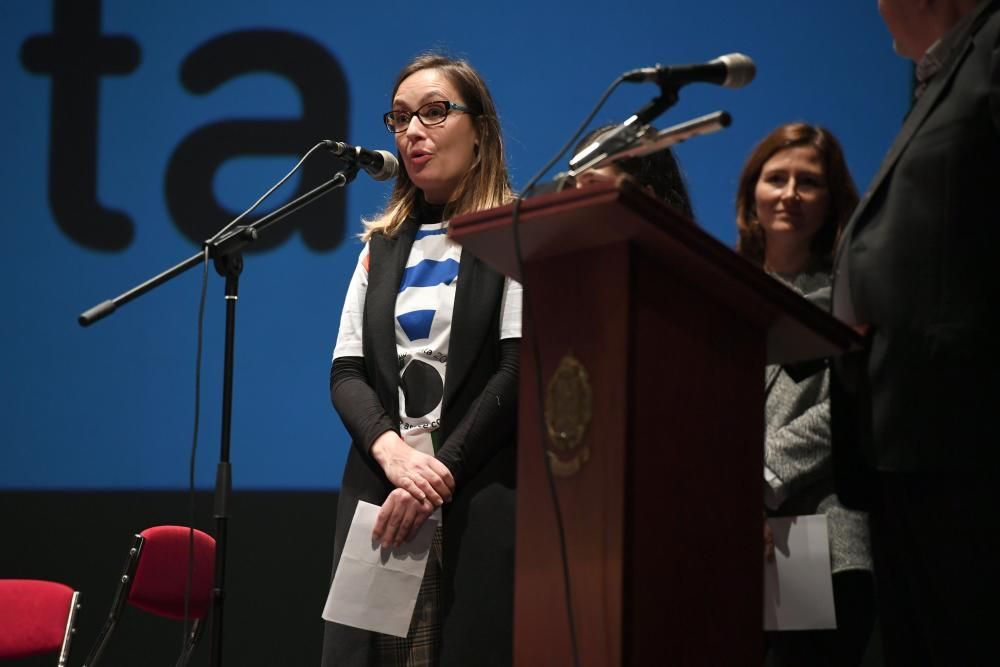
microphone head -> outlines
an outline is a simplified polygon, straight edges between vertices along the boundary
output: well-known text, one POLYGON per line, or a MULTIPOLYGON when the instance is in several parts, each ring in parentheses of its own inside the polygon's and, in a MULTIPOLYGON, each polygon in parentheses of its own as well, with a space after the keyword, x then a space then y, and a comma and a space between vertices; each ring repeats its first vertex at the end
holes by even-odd
POLYGON ((396 157, 388 151, 381 150, 372 151, 382 157, 382 167, 377 171, 373 172, 369 172, 372 179, 378 181, 383 181, 388 180, 396 176, 399 170, 399 163, 396 157))
POLYGON ((328 150, 338 157, 344 155, 350 148, 346 143, 335 141, 328 139, 323 139, 320 143, 328 150))
POLYGON ((717 58, 712 62, 722 62, 726 67, 726 77, 721 85, 732 88, 739 88, 748 84, 754 79, 756 72, 755 63, 750 57, 740 53, 730 53, 717 58))

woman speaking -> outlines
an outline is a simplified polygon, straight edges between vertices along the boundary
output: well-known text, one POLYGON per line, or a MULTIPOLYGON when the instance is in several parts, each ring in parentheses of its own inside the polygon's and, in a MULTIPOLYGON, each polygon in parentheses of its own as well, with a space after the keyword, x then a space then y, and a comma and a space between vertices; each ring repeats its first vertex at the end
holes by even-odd
POLYGON ((443 507, 442 525, 437 530, 407 637, 399 638, 327 622, 324 636, 323 665, 503 665, 512 663, 515 452, 518 359, 521 330, 521 287, 465 252, 446 235, 450 217, 501 205, 512 199, 496 107, 481 77, 467 62, 432 54, 417 57, 398 74, 384 122, 394 137, 402 165, 386 209, 365 224, 364 246, 348 289, 333 357, 330 386, 332 400, 352 439, 337 508, 334 572, 359 500, 381 506, 372 537, 388 548, 408 541, 436 508, 443 507))

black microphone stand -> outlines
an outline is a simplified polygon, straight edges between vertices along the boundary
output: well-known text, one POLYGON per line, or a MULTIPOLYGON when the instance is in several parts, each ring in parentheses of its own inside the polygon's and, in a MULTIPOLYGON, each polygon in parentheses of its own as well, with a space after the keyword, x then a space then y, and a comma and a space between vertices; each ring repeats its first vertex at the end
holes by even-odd
MULTIPOLYGON (((242 248, 257 239, 266 228, 335 189, 346 186, 357 176, 359 164, 353 163, 326 182, 247 226, 237 226, 217 239, 210 239, 204 244, 213 260, 216 271, 225 278, 226 323, 225 334, 223 392, 220 457, 216 474, 213 516, 216 522, 216 548, 212 605, 210 666, 217 667, 222 665, 223 614, 225 593, 224 587, 227 538, 228 508, 232 485, 232 471, 230 461, 230 448, 235 320, 239 278, 243 268, 242 248)), ((102 302, 81 314, 78 319, 81 326, 88 326, 114 312, 117 308, 168 281, 200 263, 204 257, 204 250, 113 299, 102 302)))
POLYGON ((647 131, 649 123, 670 108, 675 105, 678 100, 678 86, 662 78, 657 81, 661 93, 645 105, 611 133, 601 138, 604 157, 590 157, 599 151, 581 153, 585 158, 574 157, 570 162, 571 174, 577 174, 590 168, 609 154, 616 154, 633 146, 643 135, 647 131))
POLYGON ((660 95, 654 98, 633 115, 635 119, 634 124, 640 127, 647 125, 653 120, 662 114, 677 103, 678 99, 678 86, 661 79, 657 83, 660 89, 660 95))

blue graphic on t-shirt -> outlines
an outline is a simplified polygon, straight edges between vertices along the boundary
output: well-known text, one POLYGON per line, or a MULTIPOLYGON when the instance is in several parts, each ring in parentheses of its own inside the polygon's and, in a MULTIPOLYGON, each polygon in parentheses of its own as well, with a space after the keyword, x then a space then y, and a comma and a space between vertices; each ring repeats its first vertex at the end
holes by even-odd
POLYGON ((426 237, 447 234, 447 228, 439 228, 441 229, 420 230, 416 233, 415 240, 416 242, 426 237))
POLYGON ((411 342, 429 338, 431 327, 436 310, 427 309, 429 310, 418 310, 399 315, 397 318, 403 330, 411 342))
POLYGON ((413 266, 405 269, 399 292, 401 292, 410 287, 429 287, 441 284, 449 284, 457 277, 459 264, 456 260, 452 259, 437 261, 426 259, 413 266))

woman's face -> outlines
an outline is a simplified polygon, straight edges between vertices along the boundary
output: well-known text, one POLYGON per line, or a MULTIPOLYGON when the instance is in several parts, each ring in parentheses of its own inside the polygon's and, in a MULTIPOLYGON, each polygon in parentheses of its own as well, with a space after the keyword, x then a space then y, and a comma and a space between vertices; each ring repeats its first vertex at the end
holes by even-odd
MULTIPOLYGON (((414 114, 406 131, 396 134, 396 145, 410 179, 423 193, 428 203, 443 204, 450 201, 458 186, 475 162, 478 139, 472 116, 452 109, 443 122, 426 128, 414 114)), ((429 101, 448 101, 464 105, 467 101, 462 99, 448 79, 438 69, 424 69, 411 74, 398 87, 392 105, 393 110, 413 112, 429 101)))
POLYGON ((812 239, 828 219, 829 193, 822 161, 816 148, 811 146, 797 146, 779 150, 764 163, 755 187, 755 201, 757 218, 763 230, 767 248, 791 248, 799 251, 807 250, 812 239))

